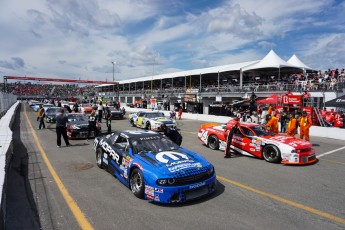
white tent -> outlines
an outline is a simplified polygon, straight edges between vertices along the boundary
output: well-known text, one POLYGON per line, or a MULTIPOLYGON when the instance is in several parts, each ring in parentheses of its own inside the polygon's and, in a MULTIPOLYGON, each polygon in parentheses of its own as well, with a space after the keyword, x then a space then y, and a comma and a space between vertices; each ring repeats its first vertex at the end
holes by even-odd
POLYGON ((289 60, 287 62, 291 64, 299 67, 303 69, 304 70, 311 70, 313 69, 303 63, 294 53, 289 60))
POLYGON ((272 49, 262 60, 257 63, 253 64, 243 68, 242 69, 243 72, 246 71, 258 69, 269 68, 282 68, 284 67, 297 68, 301 69, 301 67, 289 63, 280 58, 272 49))

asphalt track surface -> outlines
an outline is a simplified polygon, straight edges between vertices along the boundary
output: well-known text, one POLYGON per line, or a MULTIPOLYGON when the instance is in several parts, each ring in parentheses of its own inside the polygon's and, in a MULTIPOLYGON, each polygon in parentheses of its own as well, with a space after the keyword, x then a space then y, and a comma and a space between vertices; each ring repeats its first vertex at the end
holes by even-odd
MULTIPOLYGON (((91 141, 79 140, 71 141, 72 147, 65 147, 57 148, 56 142, 55 125, 48 124, 45 130, 37 130, 36 114, 26 104, 26 113, 23 104, 16 117, 14 131, 14 155, 9 175, 10 179, 7 189, 8 198, 7 207, 7 229, 150 229, 320 229, 345 229, 345 142, 326 138, 310 137, 317 154, 322 156, 316 164, 305 166, 289 166, 268 163, 263 160, 242 156, 236 156, 230 159, 223 159, 223 152, 210 150, 197 140, 197 131, 202 122, 191 120, 180 120, 177 124, 184 138, 182 146, 198 153, 214 164, 219 181, 217 192, 212 196, 184 204, 174 205, 160 205, 136 198, 132 193, 113 176, 97 167, 91 141)), ((117 130, 132 129, 127 120, 112 121, 112 128, 117 130)))

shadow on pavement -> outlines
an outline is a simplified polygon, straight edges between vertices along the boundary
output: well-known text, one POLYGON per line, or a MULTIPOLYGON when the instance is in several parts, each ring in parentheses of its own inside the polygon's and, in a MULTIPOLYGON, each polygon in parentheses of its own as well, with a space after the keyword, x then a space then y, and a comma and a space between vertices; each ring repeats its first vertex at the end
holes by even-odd
POLYGON ((6 216, 5 229, 41 229, 39 217, 28 177, 29 159, 28 151, 22 141, 20 135, 21 129, 20 110, 22 106, 21 104, 15 116, 15 120, 13 124, 13 154, 9 168, 7 178, 7 187, 4 188, 7 195, 6 206, 6 216))

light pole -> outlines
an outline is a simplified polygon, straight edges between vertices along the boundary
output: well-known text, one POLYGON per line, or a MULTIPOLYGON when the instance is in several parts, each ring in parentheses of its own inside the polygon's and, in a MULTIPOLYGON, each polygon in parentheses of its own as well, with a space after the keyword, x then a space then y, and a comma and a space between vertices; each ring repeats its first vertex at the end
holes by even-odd
POLYGON ((115 86, 114 82, 115 82, 114 72, 116 61, 112 61, 113 67, 113 91, 115 96, 115 86))

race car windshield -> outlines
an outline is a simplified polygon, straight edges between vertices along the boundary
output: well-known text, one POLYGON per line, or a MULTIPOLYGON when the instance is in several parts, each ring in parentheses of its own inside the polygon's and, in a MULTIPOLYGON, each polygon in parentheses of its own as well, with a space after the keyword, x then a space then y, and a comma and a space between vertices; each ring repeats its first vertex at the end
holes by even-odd
POLYGON ((164 117, 164 113, 148 113, 146 117, 149 118, 164 117))
POLYGON ((163 151, 167 151, 176 150, 180 147, 177 145, 169 139, 163 136, 154 136, 152 137, 143 137, 132 140, 133 153, 138 154, 149 152, 153 153, 155 154, 163 151))
POLYGON ((70 115, 68 115, 68 120, 71 121, 88 121, 87 117, 83 115, 68 114, 70 115))
POLYGON ((48 108, 46 112, 47 113, 53 113, 51 114, 56 113, 57 113, 62 109, 60 108, 48 108))
POLYGON ((274 136, 274 133, 273 132, 269 132, 265 130, 263 126, 259 125, 256 125, 251 127, 253 131, 258 135, 256 136, 274 136))

